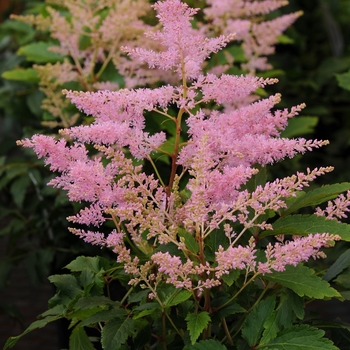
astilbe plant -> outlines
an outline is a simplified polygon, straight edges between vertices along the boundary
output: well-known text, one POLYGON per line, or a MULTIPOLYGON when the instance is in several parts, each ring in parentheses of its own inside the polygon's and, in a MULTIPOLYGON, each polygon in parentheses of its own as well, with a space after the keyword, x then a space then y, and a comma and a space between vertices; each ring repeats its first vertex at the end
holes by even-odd
MULTIPOLYGON (((323 336, 323 331, 305 324, 300 325, 304 316, 303 298, 341 298, 340 294, 303 263, 326 256, 321 248, 333 246, 336 240, 350 240, 349 229, 333 219, 343 217, 348 210, 349 199, 342 196, 325 209, 317 209, 316 214, 288 215, 301 208, 322 203, 349 189, 349 184, 325 187, 316 193, 303 191, 315 178, 331 171, 333 167, 323 167, 267 182, 264 175, 265 166, 327 144, 327 141, 281 138, 280 133, 286 128, 289 118, 297 115, 304 108, 304 104, 284 110, 275 109, 281 98, 279 94, 234 108, 235 102, 242 101, 259 88, 276 83, 276 79, 263 79, 251 75, 243 76, 204 74, 202 68, 205 60, 229 44, 235 37, 231 34, 208 39, 199 30, 192 28, 191 22, 197 11, 179 0, 165 0, 153 5, 162 27, 159 31, 148 32, 146 36, 164 47, 159 51, 125 46, 121 49, 133 60, 137 60, 158 71, 169 71, 178 77, 178 85, 166 85, 156 88, 123 89, 116 91, 79 92, 65 90, 64 94, 77 108, 94 117, 93 124, 67 128, 60 131, 61 138, 39 135, 17 142, 24 147, 32 148, 39 158, 43 158, 52 171, 61 173, 48 184, 66 190, 70 201, 84 203, 86 207, 67 219, 76 225, 70 231, 89 243, 111 249, 116 255, 116 264, 97 258, 80 257, 67 266, 73 274, 49 277, 59 290, 49 304, 50 308, 26 332, 62 317, 70 319, 73 328, 69 348, 94 349, 83 327, 96 327, 100 332, 103 349, 198 349, 200 345, 204 349, 303 349, 306 344, 312 349, 336 349, 332 342, 323 336), (103 289, 116 279, 125 294, 114 301, 104 296, 103 289), (161 129, 156 132, 149 126, 154 119, 161 129)), ((7 343, 5 348, 13 346, 19 337, 13 337, 7 343)))

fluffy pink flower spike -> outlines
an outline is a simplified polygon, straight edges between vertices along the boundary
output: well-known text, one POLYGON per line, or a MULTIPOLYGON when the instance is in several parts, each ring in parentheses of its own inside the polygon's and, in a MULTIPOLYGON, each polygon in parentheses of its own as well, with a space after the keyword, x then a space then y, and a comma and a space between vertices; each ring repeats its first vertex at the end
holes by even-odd
POLYGON ((71 145, 62 139, 58 141, 52 137, 35 135, 29 140, 19 141, 22 146, 31 148, 50 165, 52 171, 61 172, 49 184, 67 190, 70 200, 91 203, 75 215, 68 218, 71 222, 99 227, 108 220, 114 222, 115 228, 109 235, 89 230, 75 229, 70 230, 88 242, 111 248, 118 255, 117 260, 131 276, 130 284, 140 284, 150 289, 152 297, 157 297, 157 285, 163 280, 179 288, 201 291, 221 284, 223 275, 236 268, 256 275, 274 270, 282 271, 287 264, 294 264, 321 256, 319 249, 340 237, 324 233, 268 246, 266 264, 258 263, 256 255, 257 246, 254 238, 243 240, 251 229, 265 230, 273 227, 262 218, 267 211, 276 211, 286 207, 286 199, 295 195, 317 177, 331 171, 331 167, 311 170, 258 186, 251 193, 243 186, 258 172, 254 165, 259 164, 263 166, 327 144, 327 141, 281 138, 280 133, 287 125, 288 119, 298 114, 305 105, 295 106, 290 110, 271 111, 280 100, 280 94, 256 102, 227 110, 224 105, 242 101, 257 89, 276 82, 276 79, 264 79, 251 76, 240 76, 204 74, 201 67, 206 58, 228 44, 232 35, 209 39, 192 27, 190 22, 197 11, 178 0, 157 1, 154 5, 163 28, 148 36, 162 43, 164 50, 159 52, 142 49, 124 49, 132 58, 146 62, 155 69, 174 71, 179 75, 178 85, 134 90, 102 91, 94 93, 65 91, 66 96, 81 110, 95 117, 93 124, 61 130, 61 135, 73 139, 71 145), (173 134, 169 135, 162 131, 153 134, 146 132, 147 118, 159 118, 160 115, 173 125, 173 134), (166 180, 156 167, 157 157, 153 152, 167 156, 170 161, 170 175, 166 180), (211 247, 210 236, 220 234, 225 243, 217 247, 211 247), (161 251, 157 248, 170 243, 178 249, 179 255, 161 251), (135 159, 151 163, 154 174, 145 173, 143 167, 135 159), (146 255, 149 261, 143 265, 133 250, 146 255), (87 147, 90 142, 97 150, 91 155, 87 147), (215 249, 209 258, 205 248, 215 249), (164 148, 165 141, 171 144, 172 149, 164 148), (153 264, 158 268, 155 274, 153 264))

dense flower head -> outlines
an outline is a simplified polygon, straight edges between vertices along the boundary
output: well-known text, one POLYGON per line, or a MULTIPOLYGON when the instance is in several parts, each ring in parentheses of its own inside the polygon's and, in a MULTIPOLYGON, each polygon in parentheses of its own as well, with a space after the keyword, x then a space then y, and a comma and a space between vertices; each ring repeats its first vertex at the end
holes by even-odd
POLYGON ((159 68, 165 70, 174 70, 181 78, 185 77, 191 79, 197 78, 201 71, 201 66, 204 61, 210 54, 218 51, 234 38, 233 34, 210 39, 207 38, 199 32, 192 28, 191 23, 193 16, 197 13, 197 9, 193 9, 179 0, 171 0, 169 1, 158 1, 153 7, 157 11, 160 22, 163 26, 163 31, 152 32, 148 32, 147 36, 163 45, 166 50, 162 52, 156 52, 140 48, 132 49, 125 47, 124 51, 128 53, 131 57, 136 58, 147 63, 152 68, 159 68))
MULTIPOLYGON (((163 280, 179 288, 201 291, 221 284, 223 276, 235 269, 256 275, 282 270, 287 266, 323 256, 319 249, 329 246, 338 236, 322 233, 266 245, 266 262, 258 261, 258 235, 260 231, 273 229, 268 213, 276 213, 287 208, 287 200, 294 197, 317 177, 331 171, 332 167, 321 167, 287 177, 248 185, 264 166, 325 145, 329 141, 281 138, 281 132, 286 128, 289 119, 299 114, 305 104, 282 110, 275 109, 281 98, 279 94, 250 103, 243 102, 257 89, 276 83, 276 79, 265 79, 252 76, 240 76, 204 74, 202 64, 209 54, 225 46, 232 36, 207 39, 200 31, 193 28, 190 23, 197 11, 179 0, 157 1, 154 7, 163 28, 147 36, 162 43, 164 51, 156 52, 145 49, 124 49, 133 57, 139 58, 156 69, 175 70, 181 79, 175 84, 153 88, 123 89, 116 91, 80 92, 64 90, 64 94, 81 110, 95 119, 91 124, 60 130, 61 138, 39 135, 17 142, 22 146, 32 148, 52 170, 60 173, 48 184, 66 190, 70 200, 85 203, 86 207, 67 219, 74 224, 95 226, 99 231, 72 228, 71 232, 87 242, 109 248, 117 254, 117 260, 131 277, 129 284, 150 288, 153 299, 157 297, 156 286, 163 280), (108 220, 116 228, 106 235, 103 225, 108 220), (220 235, 220 244, 212 244, 213 235, 220 235), (169 171, 163 172, 158 169, 168 165, 169 171), (152 120, 160 129, 149 127, 152 120), (250 238, 246 239, 251 232, 259 232, 250 238)), ((249 11, 263 14, 281 2, 266 2, 266 7, 251 7, 249 11)), ((327 210, 330 217, 345 215, 332 211, 331 204, 327 210)), ((336 204, 349 205, 349 193, 346 200, 341 197, 336 204)))
POLYGON ((225 35, 232 33, 236 33, 236 39, 242 41, 242 46, 247 62, 242 63, 241 67, 247 71, 253 73, 258 70, 262 71, 272 69, 271 65, 267 62, 267 56, 274 53, 276 43, 278 42, 278 37, 302 14, 299 12, 280 16, 274 19, 266 20, 264 16, 288 4, 288 1, 282 0, 229 0, 225 1, 217 0, 206 0, 207 7, 203 10, 206 16, 207 22, 203 23, 203 31, 208 34, 213 33, 221 33, 225 35))

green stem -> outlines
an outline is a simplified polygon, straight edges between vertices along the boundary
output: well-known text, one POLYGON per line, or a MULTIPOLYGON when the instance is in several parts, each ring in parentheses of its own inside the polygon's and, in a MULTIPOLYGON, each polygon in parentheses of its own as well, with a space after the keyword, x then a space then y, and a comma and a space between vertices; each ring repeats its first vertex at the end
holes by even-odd
MULTIPOLYGON (((269 288, 271 284, 271 282, 269 282, 263 290, 259 297, 253 305, 247 310, 245 314, 248 314, 256 307, 263 297, 269 288)), ((245 317, 245 315, 244 314, 244 318, 243 316, 240 321, 242 321, 241 324, 241 325, 234 335, 233 337, 234 337, 240 332, 242 328, 244 323, 243 321, 245 317)), ((230 330, 233 331, 233 330, 234 329, 230 330)))
POLYGON ((166 186, 162 179, 156 166, 155 165, 155 164, 150 156, 147 157, 147 158, 151 164, 160 182, 165 189, 166 186))
POLYGON ((176 326, 172 320, 171 318, 165 310, 164 312, 165 314, 171 324, 175 330, 179 335, 183 340, 184 338, 184 337, 182 333, 176 326))
POLYGON ((136 284, 134 285, 129 289, 120 302, 121 305, 124 303, 130 294, 134 289, 134 288, 136 285, 136 284))
POLYGON ((162 345, 164 350, 168 349, 167 348, 165 340, 166 336, 166 328, 165 317, 166 313, 163 309, 162 316, 162 345))
POLYGON ((106 59, 104 61, 101 67, 97 73, 95 75, 95 81, 96 81, 100 78, 101 74, 102 74, 112 58, 115 54, 116 46, 115 48, 115 44, 111 50, 110 50, 108 55, 106 59))
POLYGON ((227 325, 226 320, 224 317, 221 321, 222 321, 222 323, 226 336, 226 337, 228 340, 230 344, 230 345, 234 345, 234 343, 230 334, 230 332, 227 325))
POLYGON ((250 280, 245 283, 236 294, 234 294, 232 298, 231 298, 225 303, 218 307, 217 310, 219 310, 223 308, 229 304, 245 289, 260 273, 258 272, 252 276, 250 280))
POLYGON ((247 313, 250 313, 259 303, 269 288, 272 283, 270 282, 268 282, 268 283, 258 298, 255 302, 251 307, 248 311, 247 309, 247 313))
POLYGON ((171 171, 168 188, 168 196, 169 196, 172 189, 176 173, 177 167, 177 159, 179 151, 180 145, 181 125, 182 117, 184 113, 184 109, 180 109, 180 110, 177 117, 175 122, 176 124, 176 130, 175 139, 174 150, 172 154, 171 155, 172 163, 171 167, 171 171))

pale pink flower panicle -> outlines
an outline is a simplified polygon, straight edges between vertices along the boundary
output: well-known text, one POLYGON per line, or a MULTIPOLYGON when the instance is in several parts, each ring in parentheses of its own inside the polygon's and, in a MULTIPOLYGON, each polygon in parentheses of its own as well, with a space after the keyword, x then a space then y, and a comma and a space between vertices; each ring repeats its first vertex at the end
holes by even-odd
POLYGON ((347 212, 350 212, 350 191, 347 191, 346 195, 342 194, 339 195, 336 199, 332 201, 328 201, 327 206, 324 210, 319 207, 316 208, 315 213, 318 216, 324 216, 328 219, 332 220, 336 220, 338 221, 344 218, 348 218, 347 212))
POLYGON ((166 1, 158 1, 153 6, 156 11, 160 22, 163 26, 163 31, 152 32, 148 32, 147 36, 156 41, 160 42, 166 50, 162 52, 156 52, 140 48, 132 49, 125 47, 124 50, 132 57, 147 63, 152 68, 157 68, 165 70, 174 70, 181 77, 185 77, 189 79, 197 78, 201 71, 201 66, 204 61, 210 54, 218 51, 233 39, 234 35, 221 36, 217 38, 209 39, 191 27, 191 21, 199 9, 193 9, 179 0, 170 0, 166 1))
MULTIPOLYGON (((111 249, 130 277, 129 284, 150 289, 150 297, 157 298, 157 286, 162 280, 176 287, 200 291, 220 285, 224 276, 234 270, 240 270, 254 275, 284 270, 286 265, 293 265, 323 256, 321 249, 340 237, 323 233, 268 245, 266 251, 266 262, 257 262, 257 245, 253 236, 246 245, 241 243, 251 229, 258 230, 274 229, 265 216, 270 211, 276 212, 287 207, 286 200, 294 196, 317 177, 331 171, 332 167, 316 169, 257 185, 254 190, 248 190, 247 182, 258 173, 256 165, 264 166, 325 145, 327 141, 282 138, 281 133, 286 127, 290 118, 299 114, 304 105, 282 110, 275 109, 281 98, 279 94, 248 104, 244 102, 257 89, 276 82, 276 80, 245 76, 203 74, 202 64, 209 55, 225 46, 232 36, 208 39, 190 23, 197 11, 179 0, 157 1, 154 6, 162 27, 159 31, 147 35, 162 44, 163 50, 155 52, 148 49, 124 49, 127 53, 157 69, 175 71, 181 78, 178 86, 166 85, 156 88, 123 89, 116 91, 80 92, 64 90, 64 94, 81 110, 95 118, 91 124, 60 130, 61 139, 40 135, 17 142, 24 147, 32 148, 52 170, 60 173, 48 184, 66 190, 70 201, 86 203, 86 207, 67 219, 71 222, 81 225, 95 226, 98 231, 74 229, 70 231, 87 242, 111 249), (152 134, 146 130, 148 118, 158 118, 160 114, 172 127, 152 134), (214 249, 211 261, 206 261, 206 249, 215 230, 226 241, 214 249), (168 156, 170 172, 168 180, 158 169, 159 161, 153 152, 168 156), (110 234, 103 234, 101 227, 107 220, 116 227, 110 234), (179 256, 157 249, 167 244, 179 250, 179 256), (155 171, 145 170, 146 161, 155 171), (139 253, 148 258, 146 262, 140 257, 139 253)), ((335 212, 331 203, 326 211, 330 218, 343 216, 349 205, 349 192, 346 199, 341 196, 334 204, 343 212, 335 212)), ((256 5, 252 6, 244 11, 264 13, 275 6, 276 2, 264 2, 265 7, 256 5)))
POLYGON ((320 234, 311 234, 305 237, 296 237, 291 241, 286 241, 283 243, 278 242, 273 245, 270 242, 265 251, 267 262, 263 263, 260 262, 257 269, 261 274, 270 273, 274 271, 280 272, 284 271, 287 265, 296 266, 298 263, 307 261, 311 258, 315 259, 320 258, 325 258, 326 256, 324 252, 320 250, 323 247, 329 247, 333 245, 333 241, 341 240, 341 236, 326 233, 320 234))

